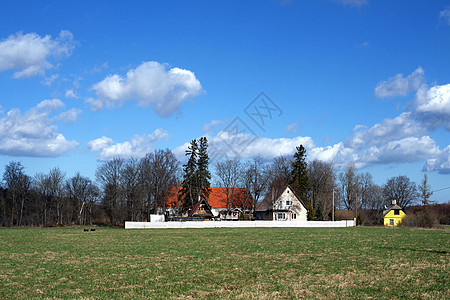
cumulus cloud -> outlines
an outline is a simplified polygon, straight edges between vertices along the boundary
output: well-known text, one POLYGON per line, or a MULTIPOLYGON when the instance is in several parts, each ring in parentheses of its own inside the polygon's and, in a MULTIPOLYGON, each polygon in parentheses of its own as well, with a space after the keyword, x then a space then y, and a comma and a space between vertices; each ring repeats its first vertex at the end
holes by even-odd
POLYGON ((348 144, 350 147, 358 149, 364 147, 376 145, 385 144, 386 142, 396 140, 407 137, 418 137, 425 133, 425 128, 415 121, 412 117, 410 112, 406 112, 393 119, 385 119, 380 123, 373 125, 370 129, 363 126, 356 126, 354 130, 353 136, 349 139, 348 144))
POLYGON ((439 154, 432 158, 427 160, 427 161, 423 169, 425 171, 438 171, 438 173, 443 174, 450 174, 450 145, 441 150, 439 154))
MULTIPOLYGON (((46 70, 54 68, 54 62, 70 55, 74 47, 73 36, 70 31, 62 30, 58 37, 54 39, 49 35, 41 37, 36 33, 29 33, 25 34, 19 33, 10 36, 0 42, 0 71, 11 70, 17 70, 14 74, 14 78, 18 78, 33 77, 37 75, 44 75, 46 70)), ((56 78, 53 76, 46 79, 48 85, 56 78)))
POLYGON ((413 106, 414 106, 414 117, 426 126, 432 129, 439 128, 444 128, 450 132, 450 84, 445 85, 435 86, 429 89, 426 88, 420 89, 416 95, 413 106))
POLYGON ((396 76, 392 77, 385 81, 378 83, 375 89, 374 95, 378 98, 382 98, 398 96, 406 96, 409 92, 418 90, 424 82, 424 70, 419 66, 415 71, 406 77, 403 76, 403 74, 397 74, 396 76))
POLYGON ((64 107, 64 103, 57 99, 45 100, 41 102, 36 106, 23 114, 17 109, 10 110, 7 114, 0 117, 0 154, 12 156, 54 157, 60 156, 75 148, 79 144, 75 141, 68 141, 58 130, 57 126, 51 123, 55 120, 50 115, 64 107))
POLYGON ((129 158, 134 157, 142 157, 153 150, 153 145, 167 138, 169 135, 166 130, 160 128, 148 135, 141 135, 143 136, 136 135, 132 140, 121 143, 113 143, 113 140, 105 136, 91 141, 87 143, 88 149, 95 152, 99 152, 98 161, 109 161, 117 157, 129 158))
POLYGON ((65 122, 68 123, 74 123, 78 120, 78 116, 80 115, 82 111, 79 109, 72 108, 70 110, 63 112, 55 117, 56 120, 60 120, 65 122))
POLYGON ((162 116, 169 116, 178 110, 181 103, 198 95, 202 89, 200 82, 191 71, 178 68, 174 68, 168 69, 166 64, 162 64, 152 61, 143 63, 135 69, 130 69, 124 77, 117 74, 110 75, 100 82, 94 85, 93 88, 97 95, 98 99, 88 99, 87 103, 91 104, 93 110, 99 110, 110 107, 119 106, 128 101, 137 100, 139 106, 151 107, 158 114, 162 116))

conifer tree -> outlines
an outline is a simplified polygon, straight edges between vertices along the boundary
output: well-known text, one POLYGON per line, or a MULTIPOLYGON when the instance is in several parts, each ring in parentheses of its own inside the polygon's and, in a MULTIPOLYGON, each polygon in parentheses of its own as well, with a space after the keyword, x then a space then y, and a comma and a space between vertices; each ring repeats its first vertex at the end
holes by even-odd
POLYGON ((186 151, 185 155, 189 157, 188 161, 183 167, 183 176, 182 187, 179 193, 179 200, 182 204, 182 212, 188 211, 194 204, 198 199, 199 194, 197 178, 197 172, 198 168, 197 164, 198 148, 197 140, 193 139, 191 142, 186 151))
POLYGON ((294 155, 294 159, 292 163, 292 167, 290 185, 296 195, 306 204, 310 184, 309 184, 307 168, 306 157, 306 151, 302 144, 298 147, 296 147, 297 151, 294 155))
POLYGON ((210 186, 211 174, 208 168, 209 163, 209 159, 207 151, 208 146, 208 142, 206 137, 201 137, 199 140, 199 146, 197 166, 197 178, 199 185, 200 192, 200 196, 205 199, 208 199, 210 194, 211 190, 210 186))

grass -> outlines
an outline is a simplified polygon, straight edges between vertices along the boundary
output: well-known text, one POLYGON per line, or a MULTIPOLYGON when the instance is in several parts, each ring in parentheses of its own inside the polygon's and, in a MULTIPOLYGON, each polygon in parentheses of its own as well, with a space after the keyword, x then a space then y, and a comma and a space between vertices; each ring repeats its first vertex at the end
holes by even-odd
POLYGON ((449 287, 450 229, 430 230, 403 228, 390 229, 386 228, 245 228, 133 230, 99 228, 94 232, 84 232, 82 227, 66 228, 12 228, 0 229, 0 299, 35 298, 88 298, 92 299, 131 298, 144 298, 161 299, 165 298, 248 299, 351 298, 356 299, 411 298, 450 299, 449 287))

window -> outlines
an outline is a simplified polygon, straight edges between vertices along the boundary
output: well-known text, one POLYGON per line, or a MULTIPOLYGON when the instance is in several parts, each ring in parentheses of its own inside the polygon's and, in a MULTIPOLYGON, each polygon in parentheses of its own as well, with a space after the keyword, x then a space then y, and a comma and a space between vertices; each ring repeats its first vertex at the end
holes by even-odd
POLYGON ((286 206, 292 205, 292 201, 288 200, 286 202, 286 206))
POLYGON ((283 201, 280 201, 279 204, 279 208, 282 208, 283 206, 283 201))
POLYGON ((397 209, 394 209, 394 215, 399 215, 400 214, 399 211, 401 210, 397 209))
POLYGON ((284 220, 285 218, 285 214, 283 213, 278 213, 278 218, 276 219, 280 220, 284 220))
POLYGON ((394 225, 394 219, 390 219, 390 225, 394 225))
POLYGON ((292 218, 293 220, 296 219, 296 213, 292 213, 292 218))

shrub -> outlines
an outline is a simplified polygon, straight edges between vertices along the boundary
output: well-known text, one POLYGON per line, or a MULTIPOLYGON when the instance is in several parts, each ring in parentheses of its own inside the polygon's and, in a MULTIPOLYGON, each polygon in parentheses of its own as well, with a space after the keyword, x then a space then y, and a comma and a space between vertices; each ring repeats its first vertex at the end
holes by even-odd
POLYGON ((402 226, 416 227, 431 228, 435 228, 439 227, 439 216, 435 211, 428 207, 423 207, 422 209, 418 209, 414 211, 409 212, 403 220, 402 222, 402 226))

